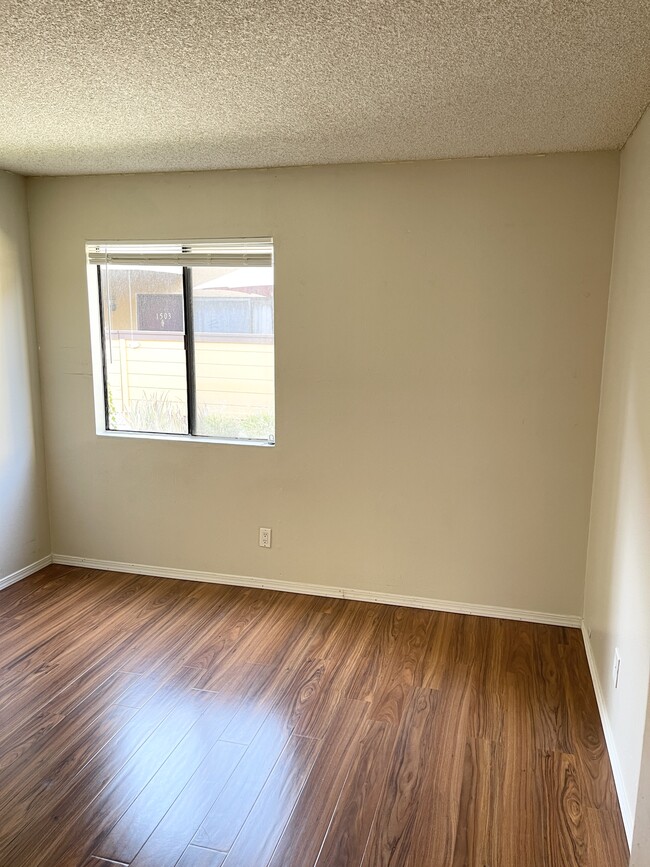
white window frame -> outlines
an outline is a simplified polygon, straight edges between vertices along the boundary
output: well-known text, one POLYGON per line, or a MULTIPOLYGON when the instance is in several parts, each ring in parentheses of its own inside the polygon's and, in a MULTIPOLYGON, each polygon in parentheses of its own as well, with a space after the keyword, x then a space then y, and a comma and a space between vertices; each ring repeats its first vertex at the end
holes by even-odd
MULTIPOLYGON (((219 445, 238 445, 271 448, 275 446, 275 437, 270 441, 256 439, 209 437, 190 433, 184 434, 118 430, 109 429, 106 420, 106 372, 104 366, 104 352, 100 303, 101 293, 97 270, 97 257, 106 251, 118 247, 125 247, 124 259, 128 258, 127 248, 160 247, 189 247, 198 253, 179 257, 178 263, 186 267, 201 265, 224 265, 224 257, 216 259, 211 257, 210 250, 215 247, 232 246, 233 254, 230 264, 244 264, 238 258, 247 259, 249 263, 256 261, 253 255, 238 251, 256 245, 265 245, 271 248, 271 262, 274 263, 274 243, 272 237, 203 240, 145 241, 86 241, 85 246, 88 295, 95 431, 97 436, 113 438, 156 440, 163 442, 177 442, 219 445)), ((135 255, 134 262, 146 260, 144 256, 135 255)), ((154 255, 146 261, 156 261, 154 255)), ((275 399, 275 378, 274 374, 274 403, 275 399)))

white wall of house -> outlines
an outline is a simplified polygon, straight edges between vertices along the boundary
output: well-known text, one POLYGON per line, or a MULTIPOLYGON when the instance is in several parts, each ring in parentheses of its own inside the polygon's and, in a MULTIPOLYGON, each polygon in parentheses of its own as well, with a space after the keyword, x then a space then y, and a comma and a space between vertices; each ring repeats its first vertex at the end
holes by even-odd
POLYGON ((28 182, 54 552, 63 555, 244 575, 570 615, 581 615, 590 500, 619 162, 617 153, 591 154, 223 172, 32 179, 28 182), (277 392, 277 445, 273 448, 100 438, 95 435, 84 248, 85 239, 218 238, 272 236, 275 241, 277 392), (259 526, 273 527, 273 548, 257 547, 259 526))
POLYGON ((0 172, 0 519, 0 587, 10 578, 50 553, 49 524, 47 508, 38 374, 25 187, 24 179, 7 172, 0 172))
POLYGON ((599 421, 586 580, 585 621, 591 632, 591 642, 624 783, 623 804, 633 816, 637 797, 650 672, 650 204, 650 113, 646 114, 622 152, 620 182, 599 421), (621 663, 618 689, 613 686, 612 667, 615 649, 620 651, 621 663))

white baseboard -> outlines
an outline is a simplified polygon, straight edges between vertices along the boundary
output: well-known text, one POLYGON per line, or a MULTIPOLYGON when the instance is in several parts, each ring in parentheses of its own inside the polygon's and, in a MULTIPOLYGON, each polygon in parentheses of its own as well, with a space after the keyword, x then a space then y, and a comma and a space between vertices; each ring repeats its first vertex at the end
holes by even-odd
POLYGON ((565 615, 458 602, 346 588, 210 572, 204 572, 78 557, 61 554, 53 554, 53 562, 67 565, 104 570, 125 572, 169 578, 274 590, 302 594, 355 600, 449 612, 580 628, 582 620, 578 615, 565 615))
POLYGON ((582 631, 585 648, 594 689, 613 774, 622 816, 629 845, 631 848, 634 822, 634 814, 630 805, 624 783, 622 769, 615 740, 606 705, 603 691, 587 627, 583 620, 582 631))
POLYGON ((0 578, 0 590, 1 590, 13 584, 45 567, 53 562, 52 555, 47 555, 39 560, 3 578, 0 578))

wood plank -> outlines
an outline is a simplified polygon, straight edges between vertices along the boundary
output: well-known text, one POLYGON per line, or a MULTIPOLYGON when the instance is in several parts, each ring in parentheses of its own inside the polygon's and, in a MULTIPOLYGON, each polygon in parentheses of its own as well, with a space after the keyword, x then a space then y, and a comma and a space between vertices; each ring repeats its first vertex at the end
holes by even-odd
POLYGON ((562 865, 566 867, 588 867, 587 834, 583 803, 574 757, 555 751, 540 756, 543 791, 542 811, 548 863, 562 865))
POLYGON ((479 867, 501 863, 499 843, 501 838, 507 831, 499 822, 499 808, 504 795, 502 787, 502 753, 500 748, 493 743, 477 738, 471 738, 466 742, 463 776, 453 857, 450 867, 479 867))
POLYGON ((618 800, 592 682, 587 674, 588 665, 581 635, 578 630, 571 630, 570 643, 562 648, 563 653, 562 676, 568 709, 571 749, 580 770, 581 789, 586 805, 609 812, 617 812, 618 800))
MULTIPOLYGON (((62 629, 59 643, 53 646, 51 656, 54 663, 40 664, 36 678, 23 679, 20 690, 16 691, 11 702, 3 704, 3 730, 0 736, 0 746, 37 711, 55 706, 60 702, 62 695, 71 694, 74 707, 77 691, 97 687, 119 667, 121 660, 132 660, 137 651, 139 641, 144 641, 148 648, 162 636, 165 620, 158 610, 158 598, 164 599, 168 591, 148 581, 144 592, 124 601, 124 608, 115 607, 116 622, 107 617, 102 620, 102 627, 86 633, 84 642, 71 643, 67 638, 67 631, 62 629), (117 627, 126 609, 133 623, 130 633, 126 633, 117 627), (63 644, 65 652, 61 654, 59 644, 63 644), (154 632, 154 619, 159 631, 154 632), (69 652, 72 645, 74 652, 69 652)), ((84 591, 93 597, 93 591, 84 586, 84 591)), ((113 576, 103 578, 113 585, 113 576)), ((34 623, 33 627, 38 630, 39 623, 34 623)), ((70 609, 66 604, 66 617, 70 609)), ((50 611, 47 616, 55 617, 50 611)))
MULTIPOLYGON (((469 682, 466 673, 444 682, 440 691, 415 688, 401 725, 394 757, 375 818, 371 839, 363 864, 426 864, 431 867, 448 867, 453 860, 461 798, 468 720, 469 696, 469 682)), ((467 668, 460 665, 459 674, 467 668)))
MULTIPOLYGON (((328 654, 338 632, 333 627, 331 615, 318 614, 309 618, 298 619, 283 645, 283 650, 279 653, 262 638, 261 642, 268 651, 268 658, 277 660, 275 666, 265 667, 257 678, 253 689, 234 717, 224 734, 224 739, 250 744, 273 707, 277 716, 279 711, 278 705, 286 712, 287 724, 291 727, 300 726, 303 719, 320 699, 323 688, 328 682, 324 676, 326 664, 320 654, 328 654)), ((313 731, 306 731, 297 728, 295 733, 314 735, 313 731)), ((209 682, 219 685, 222 679, 213 676, 209 682)), ((331 661, 330 671, 335 667, 331 661)))
MULTIPOLYGON (((463 660, 462 664, 467 665, 470 682, 470 702, 468 738, 488 741, 496 744, 502 741, 504 720, 503 707, 505 688, 506 663, 505 656, 509 643, 510 630, 506 621, 490 618, 482 623, 480 618, 464 617, 462 621, 464 626, 463 643, 471 648, 469 654, 456 648, 458 658, 463 660), (472 636, 468 641, 467 630, 471 630, 472 636)), ((446 666, 446 672, 451 671, 451 667, 459 663, 449 659, 446 666)), ((436 684, 441 686, 441 679, 436 684)))
MULTIPOLYGON (((198 845, 223 851, 229 850, 279 758, 294 731, 302 703, 309 700, 310 692, 308 677, 310 669, 307 665, 303 671, 298 672, 285 692, 280 695, 274 706, 267 710, 266 718, 253 739, 242 760, 201 823, 192 841, 198 845)), ((230 726, 223 734, 226 738, 230 731, 230 726)))
MULTIPOLYGON (((423 673, 421 687, 431 689, 440 689, 442 678, 452 670, 456 662, 466 660, 457 658, 458 650, 459 634, 464 624, 473 619, 466 616, 462 617, 448 612, 430 612, 430 621, 428 627, 427 642, 422 665, 423 673)), ((471 661, 477 660, 475 654, 471 661)))
MULTIPOLYGON (((180 691, 180 699, 140 746, 105 784, 98 787, 93 779, 86 778, 65 796, 65 802, 57 804, 57 813, 63 813, 69 822, 74 822, 77 840, 69 840, 65 828, 53 840, 49 858, 54 850, 59 864, 79 862, 81 854, 94 853, 106 857, 105 853, 95 852, 97 845, 96 841, 114 825, 144 789, 143 806, 150 809, 154 817, 161 818, 165 811, 156 798, 156 793, 165 806, 169 804, 169 792, 164 790, 159 793, 148 788, 148 784, 163 768, 162 777, 170 783, 169 766, 182 770, 182 764, 175 762, 179 745, 183 744, 206 710, 207 704, 214 697, 188 689, 180 691)), ((142 813, 133 835, 136 840, 144 827, 155 825, 150 814, 142 813)), ((132 839, 129 833, 124 833, 117 839, 131 843, 132 839)), ((182 787, 184 780, 173 786, 178 793, 182 787)), ((121 855, 116 860, 124 860, 121 855)))
POLYGON ((288 681, 293 680, 291 670, 270 666, 250 665, 246 668, 254 668, 254 674, 250 675, 247 692, 244 698, 223 734, 223 739, 242 744, 252 744, 278 701, 278 696, 282 696, 288 681))
POLYGON ((59 595, 66 584, 74 584, 76 580, 76 573, 74 567, 55 564, 44 568, 0 591, 2 595, 2 608, 0 618, 0 622, 3 626, 12 622, 20 622, 28 613, 33 612, 47 600, 59 595))
POLYGON ((174 867, 192 839, 203 819, 238 765, 245 751, 245 746, 220 740, 211 751, 141 849, 132 863, 131 867, 174 867))
POLYGON ((345 696, 354 677, 356 667, 367 651, 370 645, 379 613, 376 608, 365 603, 356 603, 348 606, 337 620, 327 639, 319 654, 321 670, 317 689, 309 702, 303 704, 299 721, 296 727, 296 733, 304 736, 321 738, 327 735, 334 714, 338 712, 339 700, 345 696))
POLYGON ((0 852, 14 842, 14 838, 26 830, 27 846, 31 842, 30 837, 34 838, 35 818, 46 816, 52 797, 65 786, 70 784, 81 768, 88 765, 94 758, 132 719, 135 710, 112 705, 94 721, 94 725, 73 734, 74 739, 69 747, 57 755, 46 754, 42 767, 35 765, 32 773, 24 773, 18 778, 16 788, 7 783, 2 790, 6 793, 3 808, 4 819, 0 825, 0 852))
POLYGON ((194 582, 52 566, 0 592, 0 864, 17 867, 100 867, 103 863, 143 867, 237 867, 360 867, 625 867, 629 853, 580 631, 574 629, 194 582))
POLYGON ((587 834, 587 864, 592 867, 592 865, 612 867, 628 867, 630 855, 620 811, 612 811, 587 807, 585 811, 585 818, 587 834))
POLYGON ((112 867, 128 867, 128 865, 120 862, 108 861, 104 859, 90 855, 86 861, 84 861, 82 867, 112 867))
POLYGON ((537 709, 531 702, 531 688, 519 674, 508 673, 505 700, 503 782, 501 787, 504 797, 499 816, 499 824, 503 831, 501 846, 501 857, 505 864, 516 864, 518 859, 531 867, 546 867, 544 829, 542 809, 540 753, 535 746, 535 728, 534 715, 537 709))
POLYGON ((226 857, 226 853, 223 853, 190 845, 187 848, 176 865, 176 867, 221 867, 226 857))
POLYGON ((425 779, 430 758, 434 751, 435 716, 440 697, 439 691, 420 689, 416 690, 401 723, 395 750, 376 813, 368 847, 362 863, 365 867, 378 867, 408 863, 414 837, 419 805, 423 796, 425 779))
POLYGON ((46 714, 39 714, 30 720, 31 725, 25 725, 21 730, 3 738, 0 742, 5 747, 0 756, 0 787, 9 780, 9 772, 14 783, 20 763, 29 764, 33 761, 33 756, 46 741, 49 747, 48 753, 38 755, 41 761, 50 754, 57 743, 56 738, 61 737, 61 731, 70 726, 74 729, 81 728, 99 711, 109 705, 119 703, 115 700, 141 676, 119 671, 111 673, 101 684, 101 688, 96 688, 88 692, 82 691, 65 704, 58 704, 46 714), (71 714, 75 714, 75 722, 71 724, 69 718, 71 714))
POLYGON ((268 591, 264 597, 266 604, 255 621, 254 629, 248 630, 237 639, 236 644, 226 659, 219 660, 216 666, 212 667, 209 677, 202 682, 202 687, 218 690, 221 676, 226 667, 245 663, 282 665, 286 656, 302 634, 310 625, 312 604, 309 597, 290 594, 286 594, 287 599, 279 599, 277 594, 268 591))
POLYGON ((372 701, 371 718, 398 726, 409 700, 413 689, 421 686, 424 678, 424 662, 429 640, 430 612, 417 609, 399 608, 395 614, 398 634, 390 664, 383 667, 381 680, 372 701))
POLYGON ((388 771, 397 733, 394 727, 384 722, 368 721, 354 763, 346 779, 314 867, 329 867, 333 865, 361 864, 380 796, 388 771))
MULTIPOLYGON (((4 839, 0 852, 20 863, 35 865, 53 858, 53 852, 60 863, 62 842, 69 838, 70 826, 78 828, 77 820, 84 810, 124 767, 134 770, 132 758, 146 744, 141 765, 136 759, 135 766, 141 777, 154 773, 149 769, 157 762, 162 762, 167 754, 160 757, 155 744, 150 738, 180 704, 179 714, 184 715, 183 700, 186 696, 185 688, 191 685, 196 676, 196 670, 186 668, 176 676, 140 710, 135 712, 113 737, 100 746, 99 751, 70 778, 53 787, 38 778, 36 794, 25 804, 26 813, 21 832, 4 839), (34 829, 48 826, 49 833, 46 839, 34 829)), ((176 726, 168 724, 163 731, 173 737, 176 726)), ((130 709, 115 708, 124 713, 130 709)), ((76 843, 78 834, 71 839, 76 843)), ((7 826, 4 822, 3 835, 7 826)))
POLYGON ((388 662, 393 656, 400 632, 401 608, 387 605, 380 613, 374 628, 371 640, 366 652, 359 659, 353 676, 347 690, 347 697, 365 701, 372 702, 381 680, 382 675, 388 662))
POLYGON ((208 693, 199 693, 189 699, 198 703, 199 709, 204 706, 203 712, 187 733, 111 829, 93 848, 93 853, 106 859, 129 862, 134 858, 218 740, 237 709, 237 703, 229 700, 228 696, 208 693))
POLYGON ((299 867, 315 863, 347 777, 360 749, 360 733, 369 708, 366 703, 343 698, 340 703, 318 756, 289 821, 286 826, 269 862, 269 867, 299 867))
POLYGON ((270 774, 268 779, 228 853, 224 863, 228 867, 249 867, 254 864, 267 864, 293 811, 296 802, 308 777, 322 744, 315 740, 292 735, 270 774))
POLYGON ((0 762, 0 787, 11 792, 6 804, 17 804, 24 792, 26 800, 32 800, 35 791, 34 781, 39 778, 47 780, 54 772, 59 781, 65 777, 68 767, 77 771, 84 759, 89 760, 103 740, 99 733, 110 719, 126 721, 134 715, 135 709, 120 706, 122 710, 113 708, 113 700, 123 691, 125 682, 138 676, 117 672, 104 686, 102 690, 96 691, 56 725, 34 730, 30 729, 22 737, 18 735, 14 741, 14 748, 2 755, 0 762))
POLYGON ((255 621, 273 602, 273 593, 246 589, 234 597, 232 603, 223 609, 220 615, 202 635, 198 636, 196 641, 184 658, 185 665, 203 668, 208 676, 201 679, 198 684, 200 688, 210 688, 209 675, 212 669, 225 658, 247 630, 255 621))

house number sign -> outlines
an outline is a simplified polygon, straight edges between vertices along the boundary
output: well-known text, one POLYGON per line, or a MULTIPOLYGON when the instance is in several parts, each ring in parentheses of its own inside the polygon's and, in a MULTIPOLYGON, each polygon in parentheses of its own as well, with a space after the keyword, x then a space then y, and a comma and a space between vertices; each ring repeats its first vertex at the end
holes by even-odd
POLYGON ((148 294, 142 293, 137 295, 137 311, 138 331, 163 331, 180 332, 184 331, 183 314, 183 304, 182 297, 178 294, 148 294))

